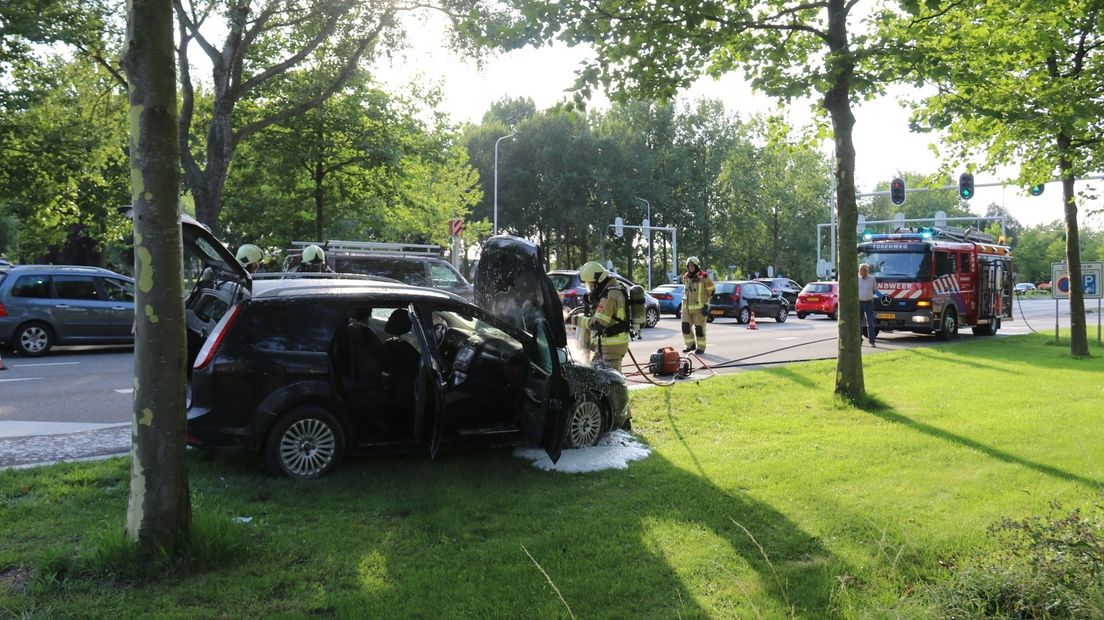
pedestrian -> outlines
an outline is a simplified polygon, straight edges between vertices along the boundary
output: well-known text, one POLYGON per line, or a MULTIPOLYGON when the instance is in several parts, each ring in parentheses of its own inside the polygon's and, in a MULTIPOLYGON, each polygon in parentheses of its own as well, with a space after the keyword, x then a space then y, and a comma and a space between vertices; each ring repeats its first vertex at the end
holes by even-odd
POLYGON ((715 290, 715 285, 707 271, 702 269, 700 259, 694 255, 686 260, 686 272, 680 277, 684 287, 681 316, 681 324, 685 345, 684 352, 706 353, 706 326, 709 313, 709 302, 715 290))
POLYGON ((591 315, 582 317, 578 325, 579 329, 587 330, 590 350, 592 351, 592 364, 599 362, 621 373, 622 361, 629 349, 630 330, 628 300, 628 293, 620 281, 610 275, 598 261, 589 261, 580 268, 579 277, 586 287, 589 302, 593 309, 591 315))
POLYGON ((256 273, 264 260, 264 254, 260 247, 248 243, 240 246, 236 254, 236 258, 242 265, 249 274, 256 273))
POLYGON ((331 273, 334 271, 326 264, 325 253, 318 245, 310 244, 303 249, 300 262, 296 270, 298 272, 327 272, 331 273))
POLYGON ((869 272, 869 267, 868 263, 861 263, 859 267, 858 296, 863 322, 866 328, 866 334, 872 347, 876 347, 876 338, 877 330, 875 316, 875 299, 879 296, 876 279, 869 272))

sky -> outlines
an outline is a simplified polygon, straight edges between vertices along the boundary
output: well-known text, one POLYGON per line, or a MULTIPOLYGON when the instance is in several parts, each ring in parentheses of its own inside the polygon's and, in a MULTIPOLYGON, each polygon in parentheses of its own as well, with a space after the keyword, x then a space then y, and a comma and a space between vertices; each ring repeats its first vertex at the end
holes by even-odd
MULTIPOLYGON (((446 37, 443 25, 432 17, 420 22, 411 37, 411 50, 389 61, 379 61, 374 70, 384 84, 401 89, 408 82, 441 84, 444 95, 444 107, 454 121, 478 123, 492 103, 505 97, 530 97, 541 110, 569 98, 578 65, 592 51, 560 45, 528 48, 486 59, 480 68, 439 44, 446 37)), ((908 112, 898 99, 906 91, 899 89, 877 100, 864 103, 855 109, 856 123, 853 140, 857 151, 856 180, 859 193, 873 191, 878 182, 886 183, 902 172, 929 173, 938 170, 940 162, 929 147, 937 137, 908 131, 908 112)), ((1030 226, 1064 219, 1060 184, 1049 183, 1041 197, 1028 197, 1017 187, 978 187, 969 207, 979 214, 991 203, 1003 205, 1009 214, 1023 224, 1030 226)), ((685 100, 703 97, 722 99, 731 112, 747 116, 775 111, 772 99, 753 93, 738 73, 717 80, 702 78, 680 97, 685 100)), ((1104 217, 1088 217, 1086 211, 1104 208, 1102 198, 1080 204, 1079 221, 1082 226, 1104 227, 1104 217)), ((807 106, 792 106, 791 125, 805 125, 810 117, 807 106)), ((995 183, 1004 180, 994 173, 976 172, 975 184, 995 183)), ((609 104, 602 96, 588 104, 599 110, 609 104)), ((831 141, 822 146, 830 154, 831 141)), ((953 175, 966 170, 965 162, 953 175)), ((1009 177, 1013 171, 1002 171, 1002 176, 1009 177)), ((1078 183, 1079 190, 1092 186, 1078 183)))

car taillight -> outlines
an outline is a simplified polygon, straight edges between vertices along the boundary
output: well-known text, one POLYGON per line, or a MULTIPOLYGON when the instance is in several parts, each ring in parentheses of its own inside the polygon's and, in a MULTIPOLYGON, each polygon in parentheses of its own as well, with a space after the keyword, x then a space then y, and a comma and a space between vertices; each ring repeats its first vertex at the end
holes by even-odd
POLYGON ((0 317, 7 317, 8 315, 6 309, 2 303, 0 303, 0 317))
POLYGON ((562 292, 562 296, 565 298, 576 298, 578 295, 577 291, 573 290, 570 290, 562 292))
POLYGON ((223 339, 235 321, 240 312, 240 306, 235 305, 227 311, 216 325, 214 329, 205 342, 198 354, 193 367, 196 371, 205 368, 212 360, 223 339))
POLYGON ((672 299, 671 295, 667 294, 660 293, 658 294, 654 294, 653 297, 659 300, 668 300, 672 299))

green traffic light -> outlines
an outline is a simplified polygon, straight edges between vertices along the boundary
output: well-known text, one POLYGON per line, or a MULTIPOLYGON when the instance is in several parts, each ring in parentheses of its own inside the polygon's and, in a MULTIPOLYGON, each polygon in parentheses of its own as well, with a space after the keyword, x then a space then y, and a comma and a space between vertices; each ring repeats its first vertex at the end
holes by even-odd
POLYGON ((1035 196, 1039 196, 1044 193, 1045 185, 1040 184, 1036 185, 1032 185, 1029 189, 1030 195, 1035 196))

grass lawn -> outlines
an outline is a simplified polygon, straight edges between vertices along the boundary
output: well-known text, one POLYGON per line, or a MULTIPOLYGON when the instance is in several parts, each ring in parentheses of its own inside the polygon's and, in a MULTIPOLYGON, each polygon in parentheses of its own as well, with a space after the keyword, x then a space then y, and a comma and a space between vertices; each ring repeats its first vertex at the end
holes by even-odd
POLYGON ((109 558, 123 526, 130 478, 126 458, 0 473, 0 617, 155 617, 616 618, 938 617, 928 585, 944 580, 957 563, 986 554, 995 545, 986 528, 1002 518, 1043 514, 1054 500, 1071 509, 1100 503, 1104 466, 1104 358, 1093 340, 1094 359, 1072 360, 1066 336, 1058 347, 1039 336, 965 340, 944 346, 870 355, 864 359, 866 388, 878 405, 859 410, 833 400, 834 362, 819 362, 733 375, 633 393, 634 429, 654 453, 625 471, 579 474, 543 473, 504 450, 448 451, 434 461, 418 456, 352 459, 325 481, 298 484, 264 476, 258 458, 192 453, 190 467, 197 540, 194 557, 139 580, 111 573, 109 558))

